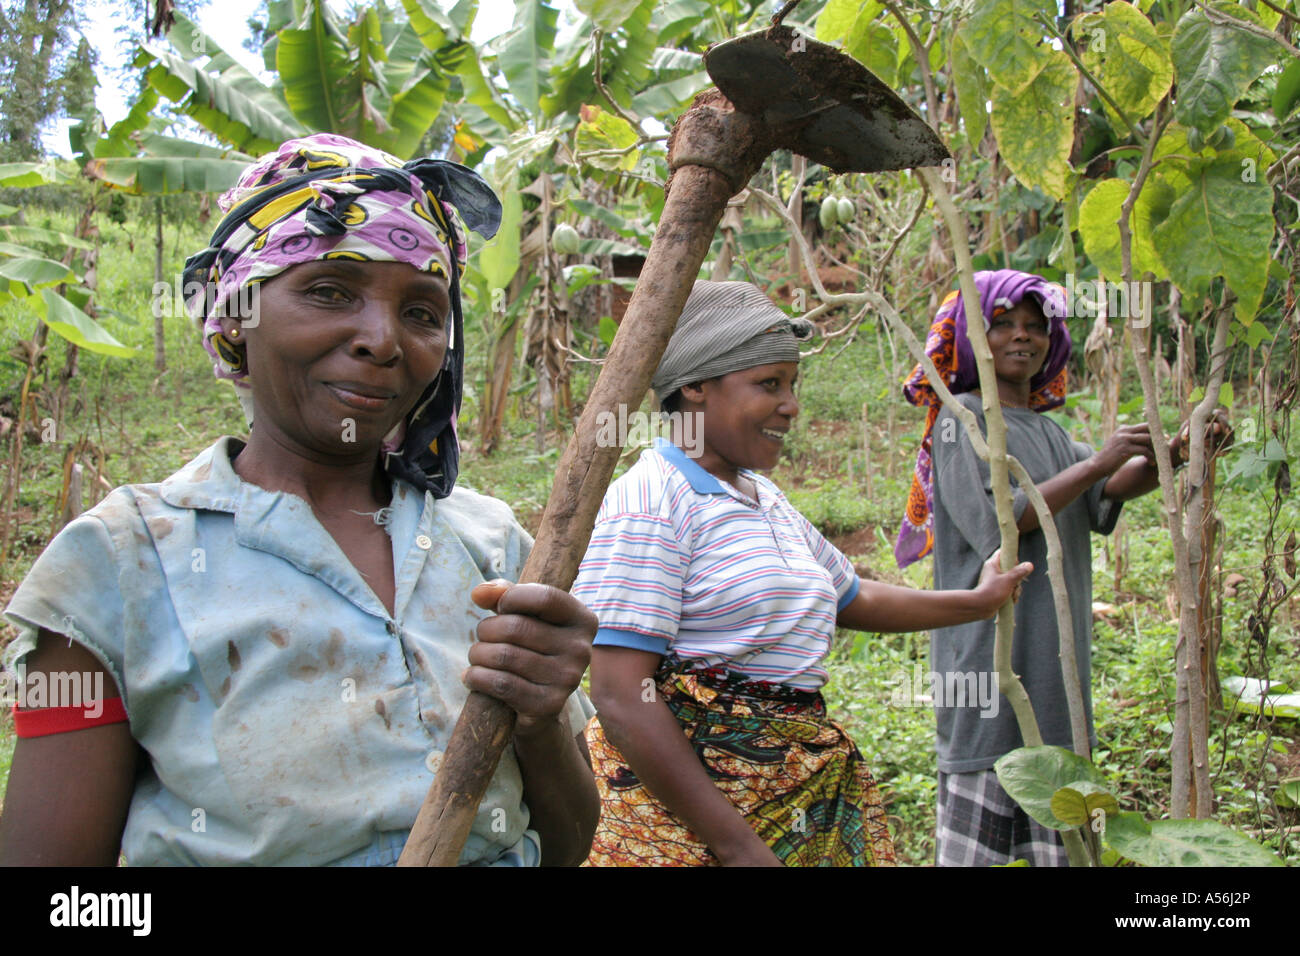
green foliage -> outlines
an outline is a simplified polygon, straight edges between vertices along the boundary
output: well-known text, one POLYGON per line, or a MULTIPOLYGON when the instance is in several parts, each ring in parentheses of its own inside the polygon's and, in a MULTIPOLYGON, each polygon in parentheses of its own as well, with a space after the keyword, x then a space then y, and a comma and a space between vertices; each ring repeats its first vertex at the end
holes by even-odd
POLYGON ((8 243, 0 244, 0 255, 8 257, 0 261, 0 279, 8 280, 7 296, 15 298, 25 297, 44 287, 76 280, 76 274, 62 263, 45 258, 32 249, 8 243))
MULTIPOLYGON (((1044 42, 1044 35, 1039 16, 1056 16, 1056 4, 1047 0, 995 0, 973 4, 969 20, 960 27, 960 33, 973 58, 986 69, 996 85, 1014 95, 1029 86, 1053 57, 1051 48, 1044 42)), ((1052 118, 1057 114, 1041 114, 1040 121, 1052 118)))
POLYGON ((66 183, 71 177, 51 162, 15 162, 0 164, 0 186, 5 187, 27 188, 45 184, 66 183))
POLYGON ((514 171, 510 170, 494 184, 502 200, 502 219, 496 236, 484 244, 478 253, 478 269, 488 290, 505 289, 520 266, 522 199, 518 189, 514 171))
MULTIPOLYGON (((0 241, 0 302, 19 300, 30 306, 49 328, 70 342, 94 352, 124 357, 132 355, 135 351, 121 343, 82 310, 91 297, 89 291, 81 287, 82 277, 65 263, 46 257, 40 250, 16 242, 0 241)), ((90 247, 86 242, 45 227, 14 225, 0 226, 0 236, 63 249, 90 247)), ((11 166, 7 178, 12 182, 47 182, 47 172, 41 169, 15 169, 11 166)), ((19 167, 35 164, 13 164, 19 167)))
MULTIPOLYGON (((340 131, 344 128, 343 104, 335 102, 352 83, 362 79, 357 73, 369 74, 373 82, 374 66, 372 61, 378 25, 370 16, 363 18, 358 37, 345 37, 323 4, 312 4, 305 25, 280 31, 276 57, 276 68, 284 88, 285 100, 298 119, 312 129, 340 131), (356 70, 350 69, 348 39, 359 41, 355 51, 358 61, 356 70)), ((365 117, 358 132, 365 138, 365 117)), ((359 98, 354 98, 354 105, 360 106, 359 98)))
POLYGON ((37 159, 42 153, 39 135, 49 120, 59 113, 61 108, 82 106, 93 94, 94 79, 90 72, 94 54, 85 39, 77 39, 77 9, 72 0, 24 0, 20 3, 8 3, 0 18, 3 27, 0 31, 0 161, 37 159))
POLYGON ((1031 188, 1038 188, 1051 197, 1061 199, 1066 193, 1070 171, 1069 155, 1073 138, 1073 101, 1077 75, 1067 56, 1059 51, 1047 51, 1042 60, 1042 67, 1028 82, 1016 89, 996 83, 993 90, 991 124, 1004 159, 1020 181, 1031 188))
MULTIPOLYGON (((1080 55, 1083 62, 1105 87, 1121 109, 1129 116, 1146 116, 1169 91, 1173 76, 1167 42, 1158 35, 1153 25, 1141 11, 1129 3, 1121 1, 1106 4, 1101 12, 1081 16, 1073 24, 1072 33, 1081 45, 1080 55)), ((1108 102, 1104 105, 1113 123, 1119 127, 1121 120, 1114 113, 1114 109, 1108 102)))
POLYGON ((1273 111, 1278 120, 1286 120, 1300 101, 1300 59, 1292 59, 1278 79, 1275 92, 1271 102, 1273 111))
POLYGON ((575 137, 575 144, 578 154, 594 167, 611 171, 630 171, 636 167, 638 157, 632 148, 638 141, 639 135, 629 122, 618 115, 595 106, 583 106, 575 137), (618 151, 629 150, 621 154, 591 155, 595 151, 618 151))
POLYGON ((1221 275, 1237 295, 1236 316, 1244 323, 1249 323, 1256 315, 1267 279, 1267 271, 1275 225, 1272 210, 1272 191, 1266 182, 1243 178, 1243 162, 1258 163, 1262 156, 1243 156, 1241 151, 1234 151, 1186 164, 1186 170, 1190 184, 1169 207, 1168 216, 1151 232, 1162 259, 1179 288, 1199 299, 1209 294, 1213 278, 1221 275))
POLYGON ((1283 866, 1277 857, 1246 837, 1212 820, 1189 819, 1146 821, 1137 812, 1122 813, 1107 823, 1106 839, 1121 855, 1145 866, 1283 866))
MULTIPOLYGON (((1066 830, 1078 825, 1078 820, 1060 818, 1054 810, 1058 807, 1073 813, 1079 803, 1086 803, 1089 796, 1106 793, 1108 784, 1104 776, 1087 760, 1062 747, 1052 746, 1020 747, 998 759, 994 766, 1000 785, 1038 823, 1051 829, 1066 830), (1072 790, 1074 794, 1068 794, 1058 799, 1057 794, 1063 790, 1072 790)), ((1107 801, 1093 799, 1094 805, 1105 806, 1107 801)))
POLYGON ((1277 41, 1245 29, 1240 23, 1260 23, 1248 9, 1236 3, 1214 2, 1206 9, 1193 7, 1177 22, 1171 45, 1172 62, 1179 89, 1174 116, 1183 125, 1208 133, 1227 119, 1234 105, 1258 76, 1278 59, 1281 49, 1277 41))
POLYGON ((969 141, 973 144, 980 142, 988 125, 987 103, 991 95, 990 83, 987 75, 974 58, 962 33, 954 32, 951 40, 952 76, 958 99, 959 108, 969 141))
MULTIPOLYGON (((1068 25, 1078 61, 1043 42, 1055 34, 1055 8, 1023 0, 979 4, 953 37, 954 78, 968 131, 981 129, 982 69, 972 69, 965 54, 985 69, 992 84, 992 126, 1002 157, 1022 184, 1074 203, 1077 180, 1069 164, 1074 142, 1074 95, 1081 68, 1098 90, 1086 115, 1092 131, 1103 114, 1115 141, 1145 145, 1145 137, 1157 137, 1151 169, 1131 217, 1133 278, 1146 274, 1175 283, 1198 308, 1222 280, 1236 297, 1236 317, 1247 326, 1263 304, 1277 228, 1271 185, 1265 173, 1276 157, 1268 142, 1295 101, 1291 87, 1300 88, 1282 47, 1257 16, 1238 4, 1218 3, 1190 8, 1175 23, 1153 22, 1134 5, 1120 1, 1077 17, 1068 25), (1254 94, 1256 83, 1274 82, 1275 118, 1258 111, 1231 116, 1232 108, 1254 94), (1274 64, 1286 67, 1276 81, 1259 78, 1274 64), (1171 100, 1174 125, 1165 126, 1171 110, 1159 104, 1171 100)), ((1122 280, 1118 220, 1136 172, 1132 159, 1117 151, 1095 185, 1079 184, 1086 193, 1076 223, 1089 257, 1110 281, 1122 280)))
POLYGON ((1080 780, 1059 789, 1051 795, 1050 812, 1055 818, 1069 825, 1080 826, 1088 825, 1099 818, 1098 811, 1102 817, 1110 816, 1118 812, 1118 805, 1113 795, 1091 780, 1080 780))
POLYGON ((554 47, 558 11, 541 0, 520 0, 516 3, 514 27, 501 46, 499 63, 512 96, 525 111, 534 115, 539 113, 543 88, 543 78, 547 72, 547 53, 554 47))
POLYGON ((590 18, 591 22, 598 28, 606 32, 612 32, 622 26, 642 4, 642 0, 575 0, 576 7, 590 18))
MULTIPOLYGON (((428 4, 407 3, 415 19, 398 21, 392 9, 380 4, 360 10, 349 25, 339 20, 324 3, 312 1, 298 11, 278 6, 265 50, 278 74, 278 86, 264 86, 182 16, 167 36, 180 55, 146 44, 135 59, 151 87, 174 102, 205 129, 243 152, 256 154, 274 149, 280 142, 312 130, 335 132, 359 139, 404 158, 412 154, 439 117, 454 75, 470 76, 475 64, 454 23, 428 4)), ((481 83, 474 90, 477 100, 491 102, 481 83)))
MULTIPOLYGON (((293 117, 285 103, 234 62, 220 70, 211 63, 204 69, 167 50, 145 45, 136 57, 134 65, 145 70, 145 79, 154 90, 178 105, 180 110, 217 137, 245 153, 258 154, 272 150, 282 141, 303 134, 307 129, 293 117)), ((212 60, 219 63, 221 58, 215 55, 212 60)))
POLYGON ((134 349, 122 344, 89 316, 62 296, 49 289, 43 289, 39 304, 45 324, 70 342, 93 352, 126 358, 132 357, 135 353, 134 349))
POLYGON ((844 50, 862 63, 873 73, 889 85, 895 82, 899 48, 898 40, 891 29, 880 21, 884 8, 882 3, 872 2, 861 4, 847 0, 830 0, 817 18, 816 35, 819 40, 832 43, 842 43, 844 50))
POLYGON ((184 192, 221 193, 233 186, 242 171, 250 163, 250 158, 230 159, 221 157, 153 156, 111 158, 103 160, 92 160, 88 167, 89 175, 136 195, 157 195, 184 192))
MULTIPOLYGON (((1131 188, 1130 184, 1118 179, 1106 179, 1093 186, 1079 208, 1078 228, 1088 256, 1104 276, 1113 281, 1122 280, 1120 238, 1116 225, 1131 188)), ((1131 254, 1132 273, 1135 277, 1162 272, 1164 268, 1156 252, 1151 233, 1153 220, 1163 219, 1174 198, 1174 189, 1156 176, 1148 180, 1134 205, 1134 213, 1130 222, 1132 231, 1131 254)))

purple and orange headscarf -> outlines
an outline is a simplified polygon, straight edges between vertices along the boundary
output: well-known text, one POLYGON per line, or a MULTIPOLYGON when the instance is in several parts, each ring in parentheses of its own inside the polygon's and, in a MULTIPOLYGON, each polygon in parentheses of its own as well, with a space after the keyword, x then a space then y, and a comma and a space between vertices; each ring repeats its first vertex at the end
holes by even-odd
MULTIPOLYGON (((1049 351, 1043 367, 1030 382, 1029 408, 1041 412, 1064 404, 1067 385, 1067 365, 1073 345, 1065 322, 1066 306, 1063 290, 1037 275, 1006 269, 975 273, 975 283, 979 293, 986 330, 994 316, 1012 309, 1030 294, 1038 300, 1049 323, 1049 351)), ((929 554, 933 548, 932 430, 942 404, 918 363, 903 384, 904 397, 912 404, 929 408, 902 524, 894 550, 900 569, 929 554)), ((954 395, 979 387, 978 372, 968 334, 964 303, 960 291, 954 291, 945 298, 933 320, 924 349, 954 395)))
POLYGON ((406 262, 421 271, 444 276, 449 284, 453 321, 443 367, 410 414, 384 441, 385 470, 441 498, 451 493, 460 460, 455 426, 462 393, 464 348, 459 279, 468 256, 463 224, 489 239, 500 222, 501 204, 486 182, 474 171, 446 160, 420 159, 407 162, 337 134, 318 134, 288 141, 250 166, 218 202, 224 214, 206 249, 187 259, 183 279, 188 312, 202 327, 204 346, 214 360, 215 375, 233 382, 252 426, 251 391, 244 351, 223 334, 221 318, 241 315, 247 304, 245 291, 301 263, 329 259, 406 262))

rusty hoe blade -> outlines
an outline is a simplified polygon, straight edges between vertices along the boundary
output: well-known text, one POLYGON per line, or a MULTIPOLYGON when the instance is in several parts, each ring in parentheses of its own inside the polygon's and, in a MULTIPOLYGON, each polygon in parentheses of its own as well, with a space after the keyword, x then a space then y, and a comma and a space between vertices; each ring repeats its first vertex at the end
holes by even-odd
POLYGON ((858 62, 832 47, 806 37, 783 25, 718 43, 704 55, 707 72, 736 110, 755 118, 773 134, 779 147, 789 149, 836 172, 869 172, 938 165, 950 154, 938 136, 895 92, 858 62))

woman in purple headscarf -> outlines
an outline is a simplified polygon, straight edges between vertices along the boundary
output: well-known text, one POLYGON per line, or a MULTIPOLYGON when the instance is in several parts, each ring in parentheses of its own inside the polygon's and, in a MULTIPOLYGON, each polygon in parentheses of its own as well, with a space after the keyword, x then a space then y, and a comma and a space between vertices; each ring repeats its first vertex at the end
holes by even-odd
POLYGON ((455 485, 464 347, 459 284, 466 257, 464 223, 490 238, 499 222, 500 203, 480 176, 457 164, 428 159, 406 162, 342 137, 322 134, 291 141, 250 167, 220 202, 225 213, 208 246, 185 266, 185 296, 220 376, 233 382, 251 427, 249 439, 223 438, 161 484, 122 487, 60 533, 37 562, 5 613, 20 631, 5 657, 25 675, 14 717, 19 738, 0 826, 0 860, 7 863, 130 864, 391 864, 397 859, 470 688, 496 696, 519 713, 514 742, 489 786, 460 862, 475 865, 577 864, 586 856, 599 805, 580 736, 589 708, 578 689, 596 619, 569 594, 539 585, 513 586, 531 542, 504 504, 455 485))
MULTIPOLYGON (((1148 424, 1119 427, 1099 451, 1073 440, 1042 412, 1064 404, 1071 341, 1065 324, 1066 302, 1061 289, 1038 276, 1010 270, 975 274, 1007 432, 1007 451, 1025 466, 1053 513, 1064 551, 1064 567, 1050 570, 1061 575, 1071 599, 1075 647, 1090 735, 1091 532, 1109 533, 1116 525, 1122 502, 1155 489, 1157 477, 1148 424)), ((994 620, 935 629, 932 634, 929 686, 917 688, 933 696, 937 718, 938 790, 937 862, 941 865, 992 865, 1023 858, 1037 865, 1065 865, 1066 857, 1058 834, 1035 823, 1002 790, 991 767, 1000 756, 1023 744, 1013 713, 1001 702, 993 660, 994 620)), ((909 402, 930 407, 912 488, 895 551, 901 567, 933 552, 936 589, 966 587, 1000 542, 988 464, 978 458, 958 418, 941 404, 918 364, 903 388, 909 402)), ((1035 571, 1024 581, 1016 612, 1012 663, 1030 697, 1045 743, 1070 747, 1071 734, 1059 661, 1057 620, 1049 581, 1045 540, 1024 491, 1015 488, 1013 509, 1021 534, 1019 560, 1032 562, 1035 571)), ((940 306, 925 348, 959 402, 974 413, 983 431, 984 417, 962 295, 954 293, 940 306)), ((1169 443, 1176 463, 1184 439, 1181 433, 1169 443)))

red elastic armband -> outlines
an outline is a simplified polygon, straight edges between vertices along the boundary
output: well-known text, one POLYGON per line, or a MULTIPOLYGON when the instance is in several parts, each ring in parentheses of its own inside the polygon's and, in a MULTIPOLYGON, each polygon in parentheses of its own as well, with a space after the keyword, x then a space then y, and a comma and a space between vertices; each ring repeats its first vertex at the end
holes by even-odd
POLYGON ((17 705, 13 706, 14 723, 16 735, 21 738, 38 737, 81 730, 99 726, 124 722, 128 719, 122 700, 119 696, 77 706, 67 706, 32 709, 19 709, 17 705), (101 712, 96 716, 87 716, 87 710, 95 709, 97 703, 101 712))

